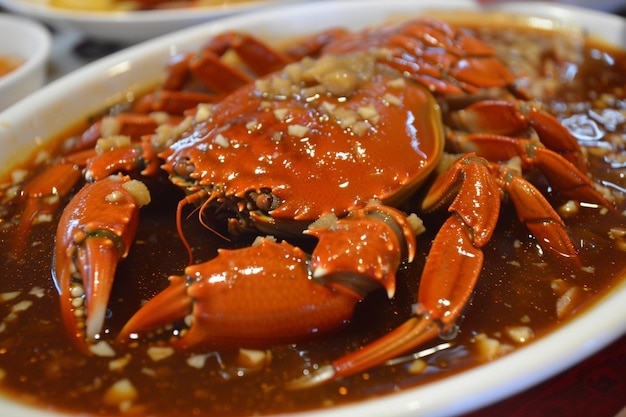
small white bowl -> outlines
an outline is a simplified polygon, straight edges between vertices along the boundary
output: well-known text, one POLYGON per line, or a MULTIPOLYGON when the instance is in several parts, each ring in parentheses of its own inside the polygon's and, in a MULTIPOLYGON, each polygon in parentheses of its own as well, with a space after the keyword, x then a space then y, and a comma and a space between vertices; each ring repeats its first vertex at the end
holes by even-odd
POLYGON ((0 111, 6 108, 40 88, 45 83, 46 73, 46 65, 51 51, 51 36, 48 30, 39 23, 17 16, 0 13, 0 57, 7 56, 19 56, 25 60, 16 70, 0 77, 0 111))

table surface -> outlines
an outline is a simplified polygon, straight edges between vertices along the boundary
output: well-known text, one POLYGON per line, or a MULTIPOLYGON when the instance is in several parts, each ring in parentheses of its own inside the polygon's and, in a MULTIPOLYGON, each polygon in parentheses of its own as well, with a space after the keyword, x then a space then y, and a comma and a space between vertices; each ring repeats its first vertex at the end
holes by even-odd
POLYGON ((487 417, 495 416, 518 417, 542 416, 551 417, 575 417, 580 416, 609 417, 616 416, 619 412, 621 417, 626 417, 626 334, 595 355, 550 379, 519 394, 477 411, 466 415, 465 417, 487 417))
MULTIPOLYGON (((500 416, 509 417, 548 416, 552 417, 565 416, 626 417, 626 334, 607 347, 588 359, 542 383, 511 397, 466 415, 463 417, 483 417, 500 416)), ((49 66, 49 81, 56 79, 79 67, 130 45, 85 39, 80 33, 69 31, 55 33, 52 56, 49 66)), ((626 0, 625 7, 614 12, 626 17, 626 0)))

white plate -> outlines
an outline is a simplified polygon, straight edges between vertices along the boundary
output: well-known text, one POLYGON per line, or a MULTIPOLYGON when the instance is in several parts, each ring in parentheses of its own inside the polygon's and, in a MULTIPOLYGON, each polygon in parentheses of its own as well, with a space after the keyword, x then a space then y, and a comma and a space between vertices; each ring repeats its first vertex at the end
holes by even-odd
MULTIPOLYGON (((340 2, 313 3, 227 18, 183 31, 136 46, 103 59, 55 82, 0 114, 0 166, 9 166, 29 157, 38 141, 63 130, 66 126, 114 101, 121 93, 162 77, 162 69, 169 55, 198 47, 209 37, 225 30, 237 28, 254 32, 269 40, 313 32, 328 27, 337 25, 356 29, 370 24, 381 23, 398 16, 415 15, 432 5, 431 1, 372 0, 340 2)), ((622 282, 599 303, 558 330, 500 359, 448 378, 380 398, 327 410, 300 414, 308 417, 335 416, 349 417, 386 416, 405 417, 418 415, 447 416, 469 411, 514 394, 554 375, 593 354, 626 332, 626 282, 622 282)), ((583 25, 593 32, 617 44, 626 42, 626 21, 613 16, 587 10, 532 2, 532 6, 520 4, 506 6, 511 10, 531 11, 536 15, 551 17, 583 25)), ((51 417, 50 412, 33 409, 6 399, 0 402, 0 415, 19 415, 23 417, 51 417)), ((468 0, 452 0, 438 3, 437 8, 449 7, 478 8, 476 4, 468 0)))
POLYGON ((158 36, 195 25, 216 18, 273 5, 277 3, 297 2, 302 0, 243 0, 230 4, 225 0, 224 4, 210 7, 163 10, 103 12, 93 12, 58 8, 49 6, 49 0, 0 0, 0 6, 12 12, 35 18, 58 28, 74 28, 94 39, 113 41, 119 41, 131 43, 151 39, 158 36))

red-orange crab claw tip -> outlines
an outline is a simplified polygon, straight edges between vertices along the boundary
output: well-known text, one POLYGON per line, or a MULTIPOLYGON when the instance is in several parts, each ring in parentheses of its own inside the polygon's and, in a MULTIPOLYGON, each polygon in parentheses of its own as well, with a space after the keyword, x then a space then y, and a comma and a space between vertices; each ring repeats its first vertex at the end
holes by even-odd
POLYGON ((60 294, 60 300, 63 317, 68 333, 76 340, 77 347, 84 350, 98 335, 102 330, 105 318, 108 301, 118 262, 126 256, 134 236, 137 225, 139 207, 149 201, 149 195, 144 185, 127 177, 113 176, 85 185, 66 207, 60 218, 57 227, 53 274, 56 286, 60 294))
POLYGON ((353 292, 361 298, 380 285, 384 287, 390 299, 394 296, 396 287, 395 272, 403 258, 412 261, 415 249, 415 232, 407 220, 406 215, 397 210, 386 206, 373 205, 351 211, 348 216, 323 225, 314 224, 305 232, 317 237, 319 242, 312 254, 310 265, 312 276, 319 281, 333 284, 340 289, 353 292), (364 240, 365 234, 369 238, 364 240))
POLYGON ((298 390, 311 388, 331 381, 335 379, 336 372, 334 367, 331 364, 320 367, 313 372, 312 372, 290 381, 286 384, 286 388, 292 390, 298 390))
POLYGON ((386 335, 370 344, 339 359, 330 364, 322 366, 311 372, 288 382, 286 388, 293 390, 306 389, 344 377, 357 374, 373 367, 380 365, 409 352, 421 345, 436 338, 441 332, 441 327, 439 323, 433 320, 427 314, 413 316, 386 335))
POLYGON ((170 285, 164 290, 158 294, 134 314, 129 321, 125 324, 118 337, 119 342, 134 338, 136 334, 151 330, 173 323, 182 319, 191 312, 192 300, 188 296, 186 292, 187 286, 185 278, 180 276, 172 276, 170 279, 170 285))
POLYGON ((90 238, 83 243, 80 256, 84 259, 84 263, 91 265, 94 271, 98 271, 98 279, 91 279, 85 285, 85 299, 84 303, 86 308, 85 317, 85 336, 86 340, 95 340, 98 334, 101 332, 104 325, 108 303, 115 272, 115 267, 120 257, 118 251, 110 241, 106 241, 107 238, 90 238))

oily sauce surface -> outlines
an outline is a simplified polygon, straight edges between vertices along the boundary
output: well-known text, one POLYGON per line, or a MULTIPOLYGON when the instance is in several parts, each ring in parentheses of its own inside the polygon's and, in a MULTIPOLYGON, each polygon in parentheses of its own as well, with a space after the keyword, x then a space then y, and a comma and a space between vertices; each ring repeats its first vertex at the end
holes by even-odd
MULTIPOLYGON (((486 259, 481 279, 451 346, 424 358, 421 363, 411 360, 394 366, 381 366, 368 372, 308 390, 286 391, 282 385, 312 367, 320 366, 377 338, 409 317, 419 283, 419 276, 432 239, 446 213, 421 214, 428 231, 419 237, 419 252, 415 263, 401 267, 395 299, 388 300, 383 290, 375 292, 357 306, 353 320, 338 333, 319 340, 271 347, 271 363, 257 370, 242 367, 236 350, 174 354, 158 361, 149 355, 147 341, 123 347, 114 344, 115 335, 140 304, 167 285, 167 275, 183 270, 188 256, 175 230, 175 206, 183 194, 163 178, 147 180, 154 202, 143 209, 137 240, 128 258, 121 263, 111 298, 104 339, 115 349, 111 356, 83 356, 69 342, 61 321, 56 291, 50 276, 55 221, 35 226, 27 255, 12 257, 11 237, 14 232, 16 209, 11 203, 1 206, 0 251, 0 382, 4 395, 50 409, 95 415, 226 416, 279 413, 328 407, 383 395, 460 372, 486 360, 477 338, 485 337, 499 341, 502 354, 542 336, 591 304, 626 275, 623 234, 626 229, 623 213, 626 205, 619 200, 617 214, 583 206, 565 218, 567 226, 587 269, 573 273, 545 261, 533 238, 517 219, 510 204, 504 203, 498 228, 491 242, 484 248, 486 259), (111 395, 111 387, 125 383, 133 385, 134 395, 120 399, 111 395), (529 341, 520 340, 510 329, 531 329, 529 341), (557 304, 567 292, 573 301, 557 314, 557 304)), ((492 28, 482 28, 478 34, 493 44, 535 91, 533 95, 561 118, 600 114, 595 123, 604 133, 601 138, 584 142, 593 175, 616 194, 626 191, 626 122, 626 54, 595 45, 577 44, 572 51, 549 33, 523 30, 512 33, 492 28), (516 66, 514 60, 525 51, 534 55, 522 60, 536 65, 516 66), (537 76, 547 76, 547 81, 536 81, 537 76)), ((185 233, 199 262, 212 258, 224 242, 205 230, 192 215, 185 223, 185 233)), ((536 172, 529 174, 557 208, 565 203, 536 172)), ((407 206, 407 211, 417 211, 420 193, 407 206)), ((437 346, 446 341, 436 339, 431 346, 437 346)), ((233 246, 248 244, 247 237, 233 246)))

